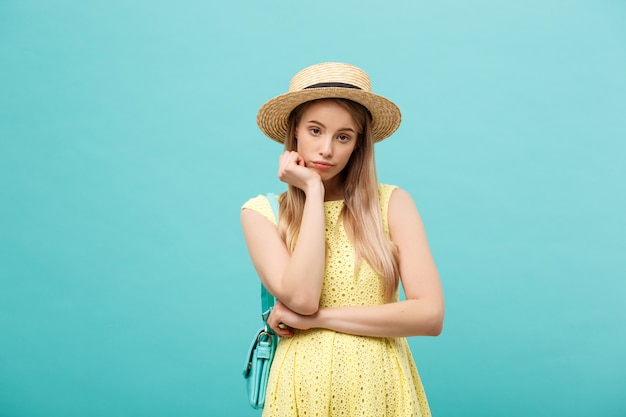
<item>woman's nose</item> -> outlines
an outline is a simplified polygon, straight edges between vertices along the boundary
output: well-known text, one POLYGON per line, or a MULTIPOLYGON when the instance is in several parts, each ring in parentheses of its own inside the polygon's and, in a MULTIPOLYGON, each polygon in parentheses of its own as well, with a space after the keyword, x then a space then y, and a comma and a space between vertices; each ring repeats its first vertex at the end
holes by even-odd
POLYGON ((324 137, 320 144, 320 149, 319 151, 320 155, 325 156, 323 157, 328 157, 332 156, 332 138, 330 137, 324 137))

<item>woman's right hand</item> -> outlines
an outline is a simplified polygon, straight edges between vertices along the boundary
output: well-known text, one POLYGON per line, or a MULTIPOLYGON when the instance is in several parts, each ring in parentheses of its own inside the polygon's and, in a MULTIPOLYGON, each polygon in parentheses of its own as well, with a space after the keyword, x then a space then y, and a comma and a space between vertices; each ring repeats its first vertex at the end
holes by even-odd
POLYGON ((280 337, 292 337, 295 333, 296 330, 305 330, 311 328, 310 323, 312 316, 306 316, 295 313, 278 300, 276 302, 268 318, 267 323, 270 328, 280 337))
POLYGON ((300 189, 307 193, 312 186, 321 185, 321 178, 319 174, 313 170, 306 167, 304 159, 295 151, 285 151, 280 156, 278 174, 279 179, 284 182, 300 189))

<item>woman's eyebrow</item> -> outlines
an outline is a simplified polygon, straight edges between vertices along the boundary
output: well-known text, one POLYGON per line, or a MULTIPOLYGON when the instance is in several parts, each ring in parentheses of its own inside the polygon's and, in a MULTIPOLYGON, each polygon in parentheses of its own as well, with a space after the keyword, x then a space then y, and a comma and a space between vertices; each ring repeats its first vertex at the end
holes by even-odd
POLYGON ((310 123, 320 125, 320 126, 325 128, 326 126, 322 123, 318 121, 314 120, 307 120, 306 123, 310 123))
MULTIPOLYGON (((318 121, 314 120, 308 120, 304 123, 309 123, 316 124, 324 128, 326 128, 326 126, 322 123, 318 121)), ((352 128, 350 127, 344 127, 337 130, 340 131, 349 131, 355 133, 357 132, 352 128)))

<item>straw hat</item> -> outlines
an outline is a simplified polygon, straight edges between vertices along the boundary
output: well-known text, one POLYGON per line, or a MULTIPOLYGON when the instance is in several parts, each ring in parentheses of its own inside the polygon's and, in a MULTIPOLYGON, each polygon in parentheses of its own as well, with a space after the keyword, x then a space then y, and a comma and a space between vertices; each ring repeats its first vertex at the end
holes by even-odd
POLYGON ((342 98, 349 99, 362 105, 368 109, 372 116, 372 131, 373 139, 376 143, 388 137, 399 127, 401 120, 401 114, 399 109, 394 103, 387 99, 371 92, 371 83, 368 75, 360 69, 352 65, 340 63, 322 63, 305 68, 296 74, 291 80, 289 92, 278 96, 265 103, 259 110, 257 116, 257 124, 266 136, 283 144, 287 134, 288 119, 291 112, 299 105, 308 101, 325 98, 342 98))

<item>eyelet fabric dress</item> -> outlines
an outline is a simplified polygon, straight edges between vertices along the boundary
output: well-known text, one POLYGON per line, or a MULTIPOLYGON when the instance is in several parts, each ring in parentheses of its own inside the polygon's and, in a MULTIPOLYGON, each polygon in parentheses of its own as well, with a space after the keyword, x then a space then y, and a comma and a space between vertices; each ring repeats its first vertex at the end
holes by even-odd
MULTIPOLYGON (((405 338, 374 337, 358 336, 325 329, 313 329, 305 331, 297 330, 292 338, 280 339, 270 373, 263 417, 291 417, 302 416, 311 417, 352 416, 403 417, 414 416, 425 417, 431 415, 424 389, 407 342, 405 338)), ((364 260, 356 275, 354 249, 339 219, 344 200, 325 202, 325 226, 327 257, 320 307, 372 305, 384 304, 384 290, 381 278, 364 260)), ((266 197, 261 195, 247 201, 242 208, 255 210, 276 225, 276 220, 266 197)), ((389 238, 388 215, 388 205, 394 186, 379 184, 379 197, 385 234, 389 238)))

